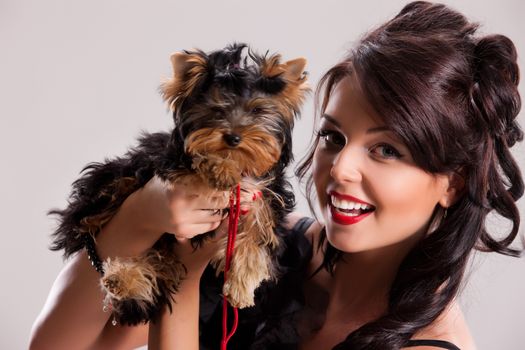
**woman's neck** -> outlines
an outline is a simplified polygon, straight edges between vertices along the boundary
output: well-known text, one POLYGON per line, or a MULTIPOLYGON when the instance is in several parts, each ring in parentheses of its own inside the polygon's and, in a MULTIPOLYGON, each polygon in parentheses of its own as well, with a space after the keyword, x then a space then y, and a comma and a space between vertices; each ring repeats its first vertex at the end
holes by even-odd
POLYGON ((387 309, 389 291, 402 261, 415 242, 404 242, 391 246, 370 251, 355 253, 345 253, 335 267, 329 290, 329 297, 325 322, 347 323, 356 324, 368 322, 382 315, 387 309))

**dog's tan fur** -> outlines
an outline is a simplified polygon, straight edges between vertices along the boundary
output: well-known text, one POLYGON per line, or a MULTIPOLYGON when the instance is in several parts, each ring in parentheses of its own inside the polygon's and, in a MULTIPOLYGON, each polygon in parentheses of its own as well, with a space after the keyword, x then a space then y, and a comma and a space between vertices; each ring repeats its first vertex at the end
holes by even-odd
MULTIPOLYGON (((272 265, 270 250, 277 248, 280 239, 273 233, 275 223, 269 203, 269 198, 260 198, 253 203, 250 211, 242 217, 238 230, 232 262, 223 289, 223 293, 228 299, 232 306, 242 308, 254 305, 254 291, 262 282, 276 277, 272 265)), ((216 269, 217 273, 224 271, 227 240, 226 236, 221 242, 220 247, 212 259, 212 263, 216 269)), ((253 191, 257 188, 264 191, 263 187, 246 182, 242 186, 253 191)))
POLYGON ((134 299, 138 307, 146 309, 148 304, 154 301, 159 292, 158 280, 170 284, 166 287, 174 293, 178 290, 180 284, 186 273, 185 268, 181 262, 177 260, 172 251, 167 250, 164 246, 157 250, 153 249, 148 250, 143 256, 128 258, 118 258, 112 259, 108 258, 103 265, 104 271, 104 275, 101 281, 101 287, 106 292, 105 304, 113 305, 113 300, 119 301, 125 299, 134 299))
POLYGON ((239 146, 233 150, 225 145, 223 138, 225 130, 217 128, 211 129, 207 128, 198 130, 187 139, 185 149, 193 158, 193 167, 200 176, 210 183, 211 187, 223 189, 228 189, 240 182, 242 177, 249 176, 261 176, 273 166, 280 155, 280 146, 277 140, 270 136, 265 132, 254 127, 237 128, 236 132, 242 137, 243 141, 239 146))
POLYGON ((303 58, 299 58, 280 64, 280 55, 273 55, 262 64, 261 74, 265 76, 270 77, 281 75, 287 82, 285 90, 277 97, 281 104, 280 109, 281 113, 287 117, 291 122, 294 117, 294 113, 303 102, 306 95, 310 88, 306 82, 306 74, 304 70, 307 61, 303 58))
POLYGON ((190 95, 199 82, 202 77, 206 72, 207 67, 205 58, 201 55, 197 54, 190 54, 183 52, 176 52, 170 58, 172 63, 174 74, 173 78, 168 80, 161 85, 161 89, 164 99, 168 104, 172 110, 176 110, 178 101, 190 95))

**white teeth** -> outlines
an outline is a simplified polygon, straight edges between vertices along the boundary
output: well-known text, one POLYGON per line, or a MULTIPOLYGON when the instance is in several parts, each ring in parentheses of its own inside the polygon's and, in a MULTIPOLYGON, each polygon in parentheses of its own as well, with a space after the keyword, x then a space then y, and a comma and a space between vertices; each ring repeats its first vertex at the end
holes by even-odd
POLYGON ((361 203, 359 203, 338 198, 332 195, 331 197, 331 201, 333 206, 339 209, 349 210, 358 209, 364 210, 366 209, 370 209, 371 207, 365 204, 361 203))
POLYGON ((354 217, 360 215, 356 212, 341 212, 338 208, 337 211, 343 213, 344 215, 354 217))

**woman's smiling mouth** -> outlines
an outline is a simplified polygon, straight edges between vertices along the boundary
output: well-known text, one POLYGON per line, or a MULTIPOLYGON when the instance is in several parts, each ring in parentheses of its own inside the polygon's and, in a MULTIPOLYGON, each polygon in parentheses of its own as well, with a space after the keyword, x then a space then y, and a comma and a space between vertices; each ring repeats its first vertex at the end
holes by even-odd
POLYGON ((354 224, 362 220, 372 213, 376 208, 370 204, 348 195, 344 195, 334 191, 329 192, 329 199, 328 203, 333 221, 338 224, 345 225, 349 225, 354 224))

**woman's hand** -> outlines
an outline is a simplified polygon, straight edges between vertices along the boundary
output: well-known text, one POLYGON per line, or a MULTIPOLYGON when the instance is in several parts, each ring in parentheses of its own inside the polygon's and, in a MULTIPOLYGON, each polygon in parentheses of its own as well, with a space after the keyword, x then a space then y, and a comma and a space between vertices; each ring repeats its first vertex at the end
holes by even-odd
POLYGON ((228 207, 229 191, 218 191, 210 188, 201 182, 196 182, 193 177, 184 179, 173 184, 168 183, 155 176, 141 189, 132 194, 128 200, 140 203, 135 210, 137 217, 140 221, 140 226, 147 231, 162 233, 166 232, 174 234, 179 239, 188 239, 200 234, 211 231, 217 228, 223 219, 223 209, 228 207))
MULTIPOLYGON (((166 232, 174 234, 178 240, 189 239, 201 234, 217 229, 226 216, 226 210, 229 206, 230 192, 213 189, 202 182, 195 181, 195 177, 191 176, 173 183, 166 182, 155 176, 142 188, 131 194, 122 207, 131 206, 128 215, 142 231, 155 235, 159 235, 166 232)), ((251 209, 251 203, 261 197, 260 191, 249 189, 241 190, 241 215, 251 209)))
POLYGON ((172 233, 179 239, 188 239, 217 228, 223 218, 222 209, 228 207, 229 191, 217 191, 208 187, 202 183, 182 179, 172 184, 166 182, 155 176, 143 187, 131 194, 124 202, 110 222, 106 225, 97 237, 97 250, 102 259, 109 257, 116 257, 137 256, 149 248, 165 233, 172 233))

